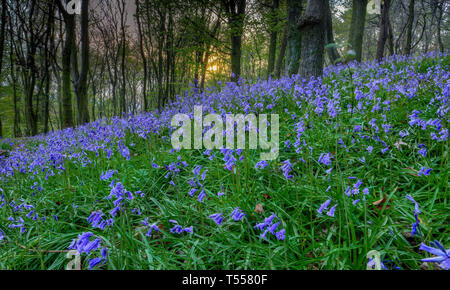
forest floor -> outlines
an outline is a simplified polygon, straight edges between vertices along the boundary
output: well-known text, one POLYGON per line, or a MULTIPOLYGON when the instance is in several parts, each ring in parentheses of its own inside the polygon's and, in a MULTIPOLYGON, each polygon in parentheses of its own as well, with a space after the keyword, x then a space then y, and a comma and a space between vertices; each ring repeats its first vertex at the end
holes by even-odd
POLYGON ((0 160, 0 269, 64 269, 68 263, 67 250, 74 249, 81 253, 81 268, 87 269, 366 269, 380 258, 382 269, 436 269, 450 267, 450 258, 441 245, 449 247, 448 130, 450 55, 430 55, 414 57, 394 57, 381 63, 350 64, 326 69, 322 80, 303 81, 297 76, 252 83, 241 79, 240 84, 226 83, 202 93, 192 90, 183 98, 169 105, 161 114, 151 113, 99 121, 74 129, 69 129, 31 138, 17 145, 14 140, 3 140, 0 149, 9 151, 0 160), (194 105, 202 105, 204 112, 262 114, 279 114, 280 150, 278 160, 262 161, 258 150, 173 150, 171 143, 171 116, 180 112, 192 115, 194 105), (441 255, 436 264, 421 261, 434 256, 430 252, 441 255))

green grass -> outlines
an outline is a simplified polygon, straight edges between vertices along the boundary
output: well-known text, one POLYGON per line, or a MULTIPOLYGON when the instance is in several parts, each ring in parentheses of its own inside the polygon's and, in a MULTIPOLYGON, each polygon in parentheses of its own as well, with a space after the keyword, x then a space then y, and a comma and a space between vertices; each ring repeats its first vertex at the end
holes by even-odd
MULTIPOLYGON (((257 151, 244 150, 244 161, 236 163, 235 172, 224 169, 221 157, 210 161, 203 154, 203 150, 185 150, 172 154, 170 142, 156 136, 148 142, 128 132, 125 141, 133 154, 128 162, 118 153, 108 159, 103 151, 98 158, 94 153, 86 153, 93 163, 85 167, 68 160, 64 162, 65 172, 45 179, 45 173, 37 173, 34 179, 19 173, 0 182, 7 203, 0 211, 0 229, 7 236, 0 244, 0 269, 64 269, 68 260, 64 251, 80 233, 90 231, 102 239, 109 252, 108 259, 101 269, 365 269, 368 261, 366 254, 371 250, 379 250, 382 259, 389 268, 397 266, 403 269, 419 269, 426 254, 418 250, 420 243, 438 240, 448 247, 449 237, 448 142, 433 142, 427 134, 417 129, 410 129, 410 135, 402 140, 411 147, 404 146, 398 149, 393 145, 400 140, 397 132, 408 127, 408 117, 414 109, 421 109, 428 118, 435 118, 434 113, 426 108, 437 88, 431 83, 419 88, 416 98, 409 100, 405 97, 391 103, 391 110, 385 113, 393 132, 387 135, 381 126, 379 135, 391 149, 384 155, 379 152, 383 147, 376 143, 362 139, 352 145, 353 125, 363 125, 363 135, 375 136, 368 122, 373 118, 381 119, 381 113, 353 114, 343 112, 329 125, 329 115, 318 116, 306 103, 300 109, 293 100, 292 92, 278 91, 279 100, 274 110, 280 115, 280 157, 263 170, 253 169, 260 156, 257 151), (116 217, 114 226, 105 230, 93 229, 86 220, 93 210, 102 209, 106 214, 112 207, 112 201, 103 199, 110 193, 109 181, 100 181, 100 173, 113 168, 119 173, 115 176, 130 192, 143 191, 147 196, 127 202, 126 209, 116 217), (9 229, 8 216, 18 216, 8 204, 12 200, 19 204, 21 198, 25 203, 34 205, 39 217, 46 217, 46 222, 36 222, 26 219, 27 231, 21 235, 18 229, 9 229), (286 230, 286 240, 278 241, 272 235, 264 241, 254 226, 273 212, 278 216, 286 230), (203 185, 208 196, 203 204, 188 194, 193 165, 202 165, 209 170, 203 185), (284 141, 295 142, 295 123, 308 112, 310 116, 303 137, 313 149, 313 161, 307 147, 299 153, 285 147, 284 141), (348 180, 349 176, 358 177, 371 193, 354 206, 344 192, 356 180, 348 180), (159 166, 177 162, 178 156, 189 164, 174 179, 174 188, 164 176, 168 172, 161 166, 157 170, 150 165, 153 159, 159 166), (409 235, 414 218, 414 205, 405 198, 406 193, 412 195, 420 205, 420 234, 413 237, 409 235), (338 205, 335 217, 318 216, 317 209, 330 196, 338 205), (194 226, 193 234, 170 234, 170 219, 176 220, 183 226, 194 226), (329 168, 317 162, 320 153, 333 152, 333 169, 330 176, 324 171, 329 168), (160 226, 160 232, 148 238, 141 222, 146 217, 160 226), (288 159, 294 164, 293 178, 288 180, 280 172, 280 162, 288 159), (248 213, 243 221, 237 222, 227 218, 236 206, 248 213), (217 226, 208 216, 219 211, 226 217, 222 226, 217 226), (411 168, 418 170, 423 166, 433 169, 429 177, 419 176, 411 168), (429 151, 427 157, 420 156, 415 148, 423 142, 429 151), (41 193, 30 188, 36 181, 44 189, 41 193), (262 204, 265 212, 261 214, 253 211, 258 203, 262 204), (372 204, 384 197, 388 200, 378 208, 372 204), (347 144, 348 152, 338 144, 340 138, 347 144), (364 149, 370 144, 375 148, 371 155, 364 149), (130 212, 135 208, 141 209, 142 216, 130 212), (223 190, 227 194, 219 198, 216 193, 223 190), (296 121, 291 118, 292 112, 297 115, 296 121), (366 164, 357 160, 364 156, 366 164), (335 123, 343 124, 335 129, 335 123)), ((353 101, 354 82, 345 70, 334 78, 337 82, 334 89, 341 94, 342 108, 353 101)), ((448 57, 440 60, 425 60, 414 65, 417 73, 425 73, 437 63, 448 67, 448 57)), ((380 88, 374 94, 383 100, 393 99, 398 92, 380 88)), ((82 255, 83 269, 88 268, 88 257, 82 255)), ((408 79, 398 75, 398 85, 406 83, 408 79)), ((397 68, 410 67, 409 63, 397 63, 397 68)), ((323 81, 331 85, 332 77, 323 81)))

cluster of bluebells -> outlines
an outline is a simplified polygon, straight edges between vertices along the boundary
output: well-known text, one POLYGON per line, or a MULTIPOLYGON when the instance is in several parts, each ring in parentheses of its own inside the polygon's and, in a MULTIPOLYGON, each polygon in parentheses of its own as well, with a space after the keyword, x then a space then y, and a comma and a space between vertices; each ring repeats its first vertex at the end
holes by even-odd
POLYGON ((328 199, 323 203, 321 205, 318 210, 317 209, 318 214, 322 215, 324 210, 327 210, 327 215, 331 217, 334 217, 337 204, 333 205, 330 209, 329 207, 332 201, 332 199, 328 199))
MULTIPOLYGON (((360 180, 355 177, 351 176, 350 175, 349 179, 357 179, 357 180, 353 185, 352 187, 350 186, 347 187, 344 193, 349 197, 350 197, 354 198, 352 204, 355 205, 360 202, 360 198, 359 198, 356 196, 361 193, 360 192, 361 185, 365 184, 360 180)), ((362 191, 364 195, 368 195, 370 193, 369 188, 365 187, 362 191)))
POLYGON ((290 161, 289 160, 285 160, 282 164, 281 169, 286 179, 291 179, 293 176, 289 173, 291 172, 293 167, 290 161))
POLYGON ((78 238, 73 240, 69 246, 69 250, 75 250, 82 255, 84 253, 88 255, 97 251, 100 251, 100 256, 93 258, 89 260, 89 268, 91 271, 94 267, 104 263, 107 259, 107 249, 104 247, 102 247, 102 239, 95 237, 93 233, 90 232, 86 232, 79 235, 78 238))
POLYGON ((258 224, 253 227, 256 229, 260 229, 258 230, 262 231, 261 238, 265 239, 267 238, 267 234, 269 233, 273 235, 279 240, 284 240, 285 238, 285 229, 283 228, 278 231, 277 233, 276 229, 280 226, 281 222, 277 216, 273 213, 272 214, 272 215, 267 218, 261 223, 258 224), (273 223, 276 218, 279 222, 273 223))
MULTIPOLYGON (((229 217, 235 221, 240 221, 247 214, 238 207, 236 207, 232 212, 229 217)), ((224 217, 222 213, 217 213, 209 216, 209 218, 213 220, 217 225, 221 226, 224 220, 224 217)))
MULTIPOLYGON (((65 164, 72 163, 79 167, 92 166, 91 156, 105 155, 109 159, 115 157, 126 160, 131 160, 134 144, 128 142, 127 133, 145 140, 151 135, 159 135, 163 141, 168 141, 168 136, 161 136, 170 125, 171 117, 177 113, 191 114, 193 106, 201 103, 206 113, 218 113, 224 115, 229 112, 261 113, 265 110, 271 112, 280 102, 280 96, 292 93, 292 100, 299 110, 307 111, 301 114, 285 111, 293 126, 286 126, 290 131, 282 141, 285 145, 284 152, 291 155, 295 149, 296 156, 282 162, 281 171, 285 179, 291 179, 296 173, 292 163, 298 168, 308 159, 313 162, 313 149, 329 153, 321 153, 318 159, 319 166, 326 165, 329 182, 333 163, 338 164, 337 158, 340 153, 353 154, 353 150, 360 153, 355 159, 368 166, 375 155, 388 153, 391 149, 387 141, 399 136, 409 142, 419 130, 429 136, 428 148, 422 143, 413 151, 424 158, 430 158, 434 142, 444 144, 448 139, 449 88, 448 83, 449 73, 439 65, 430 68, 427 73, 418 73, 412 65, 398 71, 395 67, 396 61, 411 60, 402 56, 380 63, 364 64, 363 69, 356 69, 356 77, 364 82, 355 82, 354 94, 357 104, 348 104, 337 87, 346 79, 333 79, 330 85, 319 79, 304 80, 299 76, 249 83, 244 80, 235 83, 229 82, 218 90, 212 89, 201 92, 195 87, 182 98, 171 101, 162 111, 152 112, 100 120, 75 128, 70 128, 30 138, 37 146, 32 148, 25 143, 17 143, 7 157, 0 156, 0 180, 19 174, 28 177, 33 196, 42 192, 47 180, 66 171, 65 164), (311 132, 321 125, 337 129, 343 126, 338 115, 348 113, 361 119, 368 119, 368 123, 352 124, 346 129, 350 137, 337 140, 340 152, 317 146, 310 139, 311 132), (391 123, 391 106, 400 99, 408 100, 416 98, 418 91, 428 83, 433 84, 435 93, 426 108, 414 110, 408 116, 409 122, 403 126, 391 123), (383 101, 378 95, 379 90, 386 90, 386 94, 393 94, 392 98, 383 101), (292 134, 294 140, 287 138, 292 134)), ((131 203, 137 193, 131 194, 117 179, 110 183, 111 191, 107 199, 112 200, 113 208, 109 211, 93 210, 86 220, 94 230, 113 226, 115 217, 131 203)), ((175 179, 185 167, 193 166, 194 178, 187 182, 192 186, 188 195, 195 196, 201 203, 205 200, 206 190, 203 184, 209 168, 195 164, 189 165, 178 156, 176 161, 161 165, 151 162, 152 168, 163 168, 167 171, 165 175, 171 185, 175 186, 175 179)), ((14 214, 8 218, 10 228, 25 233, 29 222, 45 221, 46 217, 41 217, 33 206, 17 200, 9 203, 9 207, 14 214)), ((221 149, 223 168, 232 172, 244 159, 243 150, 221 149)), ((260 235, 265 239, 269 233, 282 240, 285 234, 284 229, 279 230, 281 222, 273 223, 276 216, 272 215, 263 222, 254 227, 264 232, 260 235)), ((98 238, 91 241, 93 234, 89 232, 81 235, 71 246, 87 253, 99 250, 101 242, 98 238)), ((370 189, 363 187, 362 181, 358 180, 346 189, 345 195, 356 198, 352 201, 355 206, 360 200, 358 196, 361 189, 366 196, 370 189)), ((316 212, 333 217, 337 206, 330 197, 316 212)), ((173 225, 171 233, 192 233, 193 227, 183 227, 171 219, 173 225)), ((324 70, 325 77, 340 73, 349 67, 335 66, 324 70)), ((416 234, 420 223, 418 206, 412 197, 406 197, 416 205, 415 214, 416 220, 411 231, 416 234)), ((106 248, 102 249, 99 257, 91 260, 90 269, 106 260, 106 248)), ((236 207, 229 217, 236 221, 242 220, 246 213, 236 207)), ((116 170, 107 170, 101 174, 100 181, 110 180, 118 174, 116 170)), ((415 163, 413 168, 420 168, 418 176, 430 176, 432 169, 415 163)), ((147 236, 160 229, 146 219, 142 222, 148 229, 147 236)), ((209 216, 216 224, 221 225, 225 217, 220 213, 209 216)), ((448 253, 436 244, 440 259, 448 260, 448 253)), ((215 157, 214 151, 206 150, 203 157, 212 161, 215 157)), ((254 169, 264 169, 269 165, 266 161, 258 161, 254 169)), ((0 199, 0 210, 8 205, 3 194, 0 199)), ((139 208, 134 208, 131 212, 141 215, 139 208)), ((4 233, 0 231, 0 240, 4 239, 4 233)), ((355 63, 348 66, 355 68, 355 63)), ((218 195, 224 195, 223 190, 218 195)))
POLYGON ((152 233, 152 231, 160 232, 159 231, 159 227, 155 224, 157 223, 150 224, 148 220, 148 218, 147 218, 141 223, 144 225, 148 228, 148 232, 145 234, 149 237, 151 237, 152 233))
POLYGON ((176 220, 168 220, 175 225, 170 229, 171 234, 172 233, 180 234, 184 232, 190 233, 193 233, 193 226, 187 227, 182 227, 181 224, 180 226, 176 220))
POLYGON ((203 183, 199 182, 202 181, 202 182, 206 179, 207 169, 203 170, 202 174, 200 175, 201 169, 202 171, 203 166, 197 165, 197 167, 196 165, 192 171, 193 175, 194 173, 194 178, 189 180, 188 179, 188 183, 191 187, 190 191, 187 193, 193 198, 194 194, 198 193, 197 198, 199 202, 203 202, 206 196, 206 192, 203 183))

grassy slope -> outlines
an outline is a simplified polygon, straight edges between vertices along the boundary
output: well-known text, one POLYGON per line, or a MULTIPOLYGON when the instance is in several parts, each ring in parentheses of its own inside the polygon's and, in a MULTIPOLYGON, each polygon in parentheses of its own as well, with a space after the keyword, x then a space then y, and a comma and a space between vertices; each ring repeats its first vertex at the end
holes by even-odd
MULTIPOLYGON (((156 135, 146 140, 128 132, 123 139, 131 151, 130 161, 117 153, 108 159, 102 150, 97 158, 92 151, 85 154, 92 162, 86 166, 68 160, 64 161, 65 171, 45 179, 45 173, 19 174, 0 181, 0 187, 4 190, 6 203, 0 211, 0 229, 6 236, 0 244, 0 269, 63 269, 68 261, 63 253, 50 251, 63 250, 81 233, 90 231, 102 239, 108 250, 108 260, 101 269, 365 269, 367 261, 366 253, 374 249, 381 252, 382 259, 389 268, 418 269, 426 254, 418 249, 421 242, 440 241, 447 246, 449 241, 448 180, 448 143, 431 140, 429 132, 408 125, 409 117, 414 109, 423 111, 422 119, 436 118, 436 106, 427 103, 446 86, 448 92, 448 74, 442 79, 449 62, 449 56, 416 61, 400 61, 395 65, 383 64, 384 70, 368 67, 362 70, 342 68, 338 75, 331 73, 324 80, 332 92, 340 94, 339 100, 342 111, 335 119, 329 116, 326 105, 322 114, 317 114, 317 90, 306 98, 301 89, 307 85, 277 84, 279 89, 260 98, 268 104, 277 99, 273 112, 280 114, 280 157, 263 169, 253 168, 260 157, 257 151, 244 150, 244 160, 236 163, 233 171, 225 169, 221 153, 215 150, 216 158, 209 160, 201 150, 171 152, 170 142, 156 135), (103 199, 110 194, 109 183, 115 177, 131 192, 143 191, 145 198, 136 194, 133 200, 127 201, 123 211, 116 217, 114 225, 105 230, 93 229, 86 220, 93 210, 102 210, 107 217, 113 201, 103 199), (270 234, 266 240, 260 238, 261 232, 253 227, 274 212, 286 230, 286 240, 280 241, 270 234), (382 110, 371 112, 374 102, 368 101, 366 112, 346 112, 347 104, 357 104, 353 88, 361 83, 366 95, 372 89, 374 98, 380 98, 382 110), (203 203, 188 194, 195 164, 208 169, 203 185, 208 195, 203 203), (408 193, 420 204, 420 233, 411 238, 411 225, 414 221, 414 205, 404 197, 408 193), (22 203, 33 204, 40 218, 46 217, 46 221, 34 221, 26 216, 30 210, 15 211, 9 202, 22 203), (344 190, 356 182, 351 176, 361 180, 371 193, 347 197, 344 190), (307 144, 299 153, 295 152, 296 125, 302 116, 305 120, 303 138, 307 144), (317 208, 330 197, 338 204, 335 216, 317 215, 317 208), (147 217, 158 224, 161 231, 148 238, 141 222, 147 217), (178 162, 178 156, 190 166, 180 166, 180 172, 174 177, 164 178, 169 171, 163 166, 178 162), (194 233, 172 234, 170 219, 176 220, 183 226, 193 226, 194 233), (293 165, 292 178, 287 180, 280 170, 281 162, 289 159, 293 165), (11 216, 25 219, 26 232, 21 234, 19 228, 9 228, 11 216), (331 174, 324 172, 330 167, 318 162, 320 153, 333 153, 331 174), (235 207, 239 207, 248 214, 242 221, 234 221, 228 218, 235 207), (110 181, 99 181, 100 175, 109 168, 119 171, 110 181), (222 226, 217 226, 208 216, 215 213, 224 213, 225 219, 222 226), (390 149, 385 153, 380 152, 385 146, 371 139, 366 141, 363 135, 380 137, 390 149), (421 167, 432 168, 430 176, 416 176, 421 167), (419 154, 417 145, 423 143, 428 151, 426 158, 419 154), (376 134, 369 122, 376 117, 380 132, 376 134), (407 128, 411 134, 402 139, 398 132, 407 128), (264 214, 253 211, 258 203, 263 204, 264 214), (398 149, 393 145, 401 139, 407 144, 398 149), (391 132, 385 133, 382 123, 391 124, 391 132), (362 132, 353 132, 355 124, 363 126, 362 132), (408 99, 407 94, 417 89, 415 98, 408 99), (42 187, 42 192, 31 188, 36 182, 42 187), (384 198, 388 199, 377 207, 372 204, 384 198), (130 210, 139 208, 142 216, 130 210), (367 146, 373 146, 373 153, 367 151, 367 146), (362 200, 355 205, 351 204, 357 198, 362 200), (382 104, 386 100, 392 100, 388 106, 382 104), (225 192, 224 196, 216 196, 219 191, 225 192), (161 166, 152 168, 152 161, 161 166), (341 138, 347 148, 338 143, 341 138), (434 81, 433 74, 441 76, 434 81), (388 122, 382 122, 384 113, 388 122), (172 179, 176 186, 169 184, 172 179)), ((88 268, 88 259, 83 254, 83 268, 88 268)), ((447 127, 447 121, 442 117, 442 126, 447 127)), ((91 257, 100 256, 96 251, 91 257)))

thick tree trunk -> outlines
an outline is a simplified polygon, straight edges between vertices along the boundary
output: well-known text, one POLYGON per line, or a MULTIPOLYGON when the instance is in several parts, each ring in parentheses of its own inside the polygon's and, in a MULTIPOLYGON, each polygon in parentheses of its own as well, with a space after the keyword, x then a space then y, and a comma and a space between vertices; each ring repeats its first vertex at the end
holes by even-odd
POLYGON ((301 34, 298 28, 298 23, 301 16, 302 10, 302 4, 303 0, 287 0, 287 12, 288 16, 287 25, 287 35, 286 58, 286 69, 288 76, 298 73, 300 60, 301 48, 301 34))
POLYGON ((121 108, 121 112, 122 114, 127 113, 126 96, 126 68, 125 64, 126 52, 126 41, 125 20, 125 15, 126 11, 125 2, 124 0, 121 0, 121 4, 119 4, 120 13, 121 17, 121 42, 122 46, 121 61, 121 69, 122 77, 121 92, 120 90, 121 96, 121 102, 120 100, 121 108))
POLYGON ((442 53, 444 53, 444 45, 442 40, 441 31, 441 26, 444 7, 444 0, 437 2, 437 4, 438 14, 437 33, 437 39, 439 47, 439 51, 442 53))
POLYGON ((388 36, 389 20, 390 0, 383 0, 382 4, 381 5, 381 10, 380 29, 376 53, 376 60, 380 60, 383 58, 384 54, 384 50, 386 41, 388 36))
MULTIPOLYGON (((11 48, 10 53, 10 74, 12 81, 13 96, 14 114, 14 122, 13 126, 14 130, 14 137, 17 138, 21 136, 19 121, 18 99, 17 95, 16 82, 16 76, 14 63, 13 56, 13 51, 11 48)), ((12 30, 10 33, 12 34, 12 30)))
MULTIPOLYGON (((1 4, 2 6, 2 12, 1 10, 2 15, 1 19, 0 42, 0 74, 1 76, 3 62, 2 61, 3 59, 4 47, 5 31, 7 18, 6 17, 6 13, 7 9, 6 0, 2 0, 1 4)), ((2 129, 1 113, 0 116, 0 140, 3 136, 2 129)))
POLYGON ((0 37, 0 74, 1 74, 3 67, 3 62, 4 44, 5 36, 7 17, 6 18, 7 8, 6 0, 1 0, 1 11, 2 15, 1 18, 0 37))
POLYGON ((65 29, 65 38, 64 45, 62 53, 62 109, 61 116, 62 128, 74 127, 73 114, 72 100, 71 79, 71 62, 72 46, 74 42, 75 34, 75 19, 74 15, 71 15, 66 12, 64 7, 61 2, 57 1, 58 6, 61 13, 64 17, 65 29))
POLYGON ((392 56, 394 53, 394 39, 392 26, 390 20, 388 23, 388 36, 387 40, 388 42, 389 56, 392 56))
POLYGON ((241 54, 242 38, 244 22, 246 4, 246 0, 223 0, 224 7, 227 12, 228 16, 228 21, 229 27, 231 31, 231 68, 232 74, 230 79, 235 82, 239 79, 241 71, 241 54))
POLYGON ((281 69, 282 65, 286 50, 287 44, 287 27, 285 27, 283 34, 282 41, 278 57, 276 64, 275 73, 275 75, 278 79, 281 75, 281 69))
MULTIPOLYGON (((334 40, 333 29, 332 20, 331 9, 329 4, 327 0, 327 7, 326 24, 325 43, 326 45, 330 44, 334 44, 334 40)), ((337 60, 341 57, 338 50, 337 50, 336 46, 331 46, 327 48, 327 53, 331 63, 335 64, 337 60)))
POLYGON ((143 86, 142 91, 144 106, 144 111, 148 111, 147 89, 147 59, 145 55, 143 43, 143 37, 141 20, 140 15, 140 2, 141 1, 137 0, 135 1, 136 9, 136 19, 138 31, 138 35, 139 49, 141 57, 143 64, 143 86))
POLYGON ((356 55, 355 59, 360 62, 362 58, 362 48, 364 33, 366 15, 368 0, 353 0, 352 17, 349 37, 349 41, 350 49, 353 49, 355 51, 356 55))
POLYGON ((301 53, 300 73, 302 77, 308 79, 313 76, 321 76, 323 72, 324 51, 325 39, 325 32, 327 8, 327 0, 308 0, 305 12, 301 18, 299 24, 299 28, 302 34, 301 53))
MULTIPOLYGON (((75 82, 75 87, 77 96, 78 114, 78 120, 79 126, 90 122, 89 112, 88 105, 88 83, 89 61, 89 32, 88 28, 89 16, 89 0, 82 0, 81 7, 81 71, 78 78, 75 82)), ((74 51, 72 53, 76 52, 76 47, 73 47, 74 51)))
POLYGON ((270 19, 270 26, 269 24, 270 30, 269 52, 268 61, 268 65, 267 78, 273 74, 275 66, 275 62, 277 43, 278 34, 277 29, 278 20, 278 16, 279 0, 273 0, 271 8, 270 19))
POLYGON ((51 42, 54 38, 53 34, 54 14, 54 2, 48 2, 48 14, 46 35, 45 40, 44 63, 44 75, 45 79, 44 100, 44 106, 43 110, 44 120, 44 133, 49 133, 49 121, 50 91, 51 78, 50 67, 50 51, 54 51, 54 48, 51 42), (50 42, 50 47, 48 46, 50 42))
POLYGON ((406 39, 405 50, 404 50, 406 55, 410 55, 411 54, 412 34, 414 18, 414 12, 415 0, 410 0, 409 7, 408 11, 409 10, 407 26, 407 35, 406 39))

